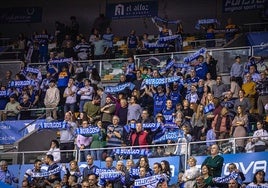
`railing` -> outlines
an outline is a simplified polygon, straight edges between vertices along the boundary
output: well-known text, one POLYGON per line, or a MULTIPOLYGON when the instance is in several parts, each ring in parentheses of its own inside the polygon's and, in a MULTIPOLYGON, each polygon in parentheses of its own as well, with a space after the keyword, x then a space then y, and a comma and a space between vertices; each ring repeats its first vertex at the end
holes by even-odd
MULTIPOLYGON (((244 47, 226 48, 208 49, 208 51, 217 61, 218 59, 218 63, 217 65, 219 74, 220 73, 229 73, 230 71, 231 66, 234 62, 234 58, 236 55, 240 55, 243 60, 245 59, 246 60, 248 56, 252 54, 252 47, 248 46, 244 47)), ((168 53, 154 54, 136 55, 135 57, 138 67, 144 66, 153 67, 158 67, 160 68, 166 65, 166 60, 169 58, 173 58, 177 61, 182 62, 185 57, 190 55, 197 51, 184 51, 182 52, 172 52, 168 53)))
POLYGON ((188 43, 188 46, 192 46, 195 49, 199 48, 204 47, 206 46, 207 42, 213 42, 215 43, 215 47, 212 48, 216 48, 224 46, 224 45, 226 42, 226 40, 222 38, 218 38, 220 39, 206 39, 200 40, 188 41, 184 41, 188 43))
MULTIPOLYGON (((268 48, 266 44, 256 46, 252 46, 229 48, 219 48, 207 49, 210 54, 218 61, 217 67, 220 74, 225 73, 229 73, 231 66, 234 62, 234 58, 236 55, 240 55, 243 61, 247 61, 247 57, 251 55, 267 55, 268 48)), ((74 61, 74 63, 81 63, 84 68, 91 63, 96 67, 100 75, 103 82, 116 82, 119 80, 119 76, 122 72, 122 66, 127 63, 127 58, 121 58, 117 59, 110 59, 94 60, 74 61)), ((167 58, 175 58, 176 61, 183 62, 184 57, 188 56, 192 54, 197 51, 192 50, 192 51, 173 52, 152 54, 135 55, 135 60, 137 67, 141 67, 145 66, 153 68, 159 67, 158 68, 165 66, 167 58)), ((45 74, 47 68, 45 62, 41 63, 29 63, 29 66, 39 67, 42 73, 45 74)), ((1 71, 8 70, 4 66, 1 70, 1 71)), ((14 61, 5 61, 9 64, 14 61)), ((17 65, 14 69, 20 69, 17 65)), ((2 63, 8 64, 4 62, 0 62, 0 67, 2 63)), ((14 62, 20 62, 19 60, 14 62)))
MULTIPOLYGON (((237 150, 237 143, 241 140, 246 143, 250 139, 256 140, 260 138, 266 138, 265 141, 268 141, 268 136, 263 136, 255 137, 249 136, 247 137, 242 137, 223 139, 214 140, 206 141, 200 141, 183 143, 165 144, 158 144, 143 146, 137 146, 115 147, 90 149, 86 149, 79 151, 78 149, 72 150, 62 150, 59 152, 64 153, 69 152, 73 152, 73 158, 81 163, 81 152, 88 151, 90 154, 90 151, 96 151, 100 150, 103 151, 112 150, 114 151, 113 156, 117 155, 117 160, 122 159, 126 159, 125 156, 128 156, 128 158, 133 159, 137 158, 137 155, 134 153, 138 153, 138 150, 144 150, 145 153, 141 154, 150 157, 178 156, 184 154, 186 155, 184 163, 186 164, 189 156, 200 156, 209 155, 208 149, 209 149, 211 145, 216 144, 219 146, 219 154, 230 154, 245 153, 247 151, 237 150), (187 153, 180 153, 180 148, 184 146, 183 150, 187 153), (168 151, 174 151, 170 153, 161 153, 168 150, 168 151), (115 151, 119 149, 120 150, 117 154, 115 151), (160 148, 162 152, 156 150, 160 148), (200 153, 197 151, 201 151, 200 153)), ((38 157, 46 155, 47 151, 22 151, 20 152, 4 152, 0 153, 1 160, 2 158, 3 160, 5 155, 20 156, 16 164, 29 164, 31 160, 36 159, 33 157, 38 157)), ((268 148, 266 145, 266 151, 268 148)), ((244 148, 246 145, 244 143, 244 148)))
POLYGON ((243 27, 242 25, 244 32, 260 31, 268 31, 268 22, 263 22, 259 23, 251 23, 243 24, 243 27))

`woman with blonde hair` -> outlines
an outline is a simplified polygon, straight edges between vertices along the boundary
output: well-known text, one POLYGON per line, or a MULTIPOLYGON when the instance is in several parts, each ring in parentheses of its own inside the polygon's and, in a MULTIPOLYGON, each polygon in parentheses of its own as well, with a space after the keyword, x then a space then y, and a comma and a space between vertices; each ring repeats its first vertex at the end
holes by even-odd
POLYGON ((207 128, 207 124, 206 117, 204 113, 204 106, 201 104, 199 104, 197 108, 197 110, 193 115, 191 119, 191 124, 193 128, 193 136, 196 141, 199 141, 201 136, 201 133, 205 133, 205 129, 207 128))
POLYGON ((190 168, 186 170, 182 177, 182 181, 184 182, 184 187, 186 188, 190 188, 194 187, 194 186, 196 182, 196 178, 200 176, 200 172, 197 166, 196 165, 196 159, 193 157, 189 157, 188 162, 187 160, 189 167, 190 168))

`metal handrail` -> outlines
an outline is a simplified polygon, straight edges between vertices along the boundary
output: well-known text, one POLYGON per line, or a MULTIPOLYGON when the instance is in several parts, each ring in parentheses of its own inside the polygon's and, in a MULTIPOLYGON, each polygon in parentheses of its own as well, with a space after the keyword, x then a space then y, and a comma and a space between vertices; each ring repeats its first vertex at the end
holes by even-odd
MULTIPOLYGON (((186 149, 187 153, 185 159, 185 165, 187 162, 187 160, 190 155, 192 145, 199 144, 203 144, 209 142, 213 142, 215 143, 227 141, 232 143, 233 149, 232 155, 236 153, 235 146, 235 144, 237 140, 243 140, 251 138, 268 137, 268 136, 256 136, 258 137, 249 136, 247 137, 240 137, 236 138, 222 139, 206 141, 198 141, 183 143, 163 144, 148 145, 140 146, 128 146, 116 147, 112 147, 106 148, 108 147, 103 148, 85 149, 82 151, 86 151, 105 150, 124 149, 128 149, 132 150, 137 149, 143 149, 141 148, 148 149, 155 148, 160 146, 161 147, 173 146, 186 145, 186 149)), ((22 154, 23 158, 23 159, 22 163, 25 164, 25 155, 28 154, 36 154, 41 153, 39 154, 44 154, 48 152, 48 150, 44 151, 44 150, 40 151, 20 151, 8 152, 0 153, 0 155, 9 155, 22 154)), ((62 153, 67 152, 74 152, 76 153, 75 158, 76 160, 80 161, 81 155, 81 154, 78 149, 73 149, 75 150, 63 150, 59 151, 62 153)), ((177 153, 173 155, 181 155, 177 153)))

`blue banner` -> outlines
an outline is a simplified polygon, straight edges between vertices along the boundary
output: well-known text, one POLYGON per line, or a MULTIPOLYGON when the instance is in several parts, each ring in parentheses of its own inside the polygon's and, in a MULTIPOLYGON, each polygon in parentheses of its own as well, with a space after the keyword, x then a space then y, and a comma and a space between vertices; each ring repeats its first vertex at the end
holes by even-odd
MULTIPOLYGON (((222 171, 222 176, 225 176, 229 174, 228 167, 229 163, 235 163, 237 167, 240 171, 244 173, 246 180, 243 182, 252 182, 253 180, 254 173, 259 170, 264 170, 265 173, 266 171, 266 175, 265 179, 267 179, 268 177, 268 173, 267 175, 268 169, 267 162, 268 156, 268 152, 257 152, 255 153, 233 154, 226 154, 221 156, 224 158, 223 170, 222 171)), ((201 165, 207 156, 196 156, 197 161, 197 165, 201 168, 201 165)))
POLYGON ((133 18, 148 17, 152 17, 157 16, 158 12, 158 1, 144 1, 140 2, 134 2, 120 3, 116 3, 110 4, 109 2, 106 6, 106 16, 112 19, 122 19, 133 18))
POLYGON ((46 120, 38 120, 34 123, 26 128, 22 131, 19 131, 28 125, 32 120, 21 120, 19 121, 4 121, 0 122, 0 145, 11 144, 13 144, 24 136, 28 134, 30 132, 36 129, 39 125, 40 124, 46 120))
POLYGON ((35 23, 42 22, 42 14, 43 10, 42 7, 13 7, 9 8, 1 8, 0 11, 0 24, 15 23, 35 23))
POLYGON ((264 8, 265 0, 251 1, 243 1, 227 0, 223 0, 222 3, 223 3, 222 5, 223 9, 222 12, 225 13, 229 12, 244 11, 260 9, 262 9, 264 8))

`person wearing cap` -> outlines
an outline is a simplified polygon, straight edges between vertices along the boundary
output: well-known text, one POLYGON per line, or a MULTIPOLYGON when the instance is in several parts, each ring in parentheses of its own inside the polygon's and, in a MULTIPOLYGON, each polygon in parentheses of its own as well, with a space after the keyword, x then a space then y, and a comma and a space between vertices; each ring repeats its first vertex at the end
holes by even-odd
POLYGON ((46 94, 44 99, 44 103, 46 108, 51 108, 47 110, 46 111, 46 117, 51 117, 51 111, 53 114, 52 116, 56 121, 57 117, 57 111, 56 107, 58 106, 60 99, 60 92, 58 88, 57 89, 55 80, 50 80, 49 87, 49 89, 47 89, 46 94), (52 110, 50 109, 53 108, 52 110))
POLYGON ((235 58, 235 62, 232 66, 231 68, 230 75, 231 77, 235 77, 237 82, 240 87, 242 86, 243 82, 244 66, 243 62, 242 64, 241 62, 241 58, 240 56, 236 56, 235 58))
POLYGON ((7 103, 4 110, 4 115, 6 118, 6 120, 17 120, 18 116, 18 115, 20 111, 18 110, 19 104, 16 99, 17 99, 17 96, 15 95, 11 95, 10 98, 10 102, 7 103))

